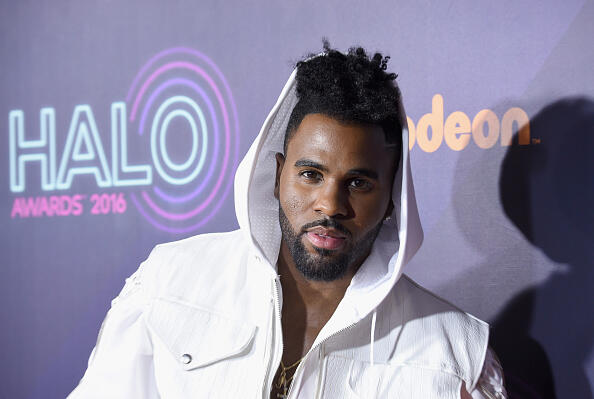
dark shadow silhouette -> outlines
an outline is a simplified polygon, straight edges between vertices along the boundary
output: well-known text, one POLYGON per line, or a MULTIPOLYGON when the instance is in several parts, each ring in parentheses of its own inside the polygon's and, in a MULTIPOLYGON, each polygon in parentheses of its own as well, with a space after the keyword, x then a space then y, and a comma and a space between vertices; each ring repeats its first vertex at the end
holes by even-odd
POLYGON ((532 245, 538 248, 552 261, 568 265, 566 271, 554 273, 541 285, 528 288, 513 298, 494 320, 491 344, 499 356, 504 367, 507 388, 511 398, 592 398, 592 391, 585 370, 585 363, 592 355, 594 336, 594 293, 594 163, 592 159, 594 127, 594 101, 587 98, 568 98, 550 104, 533 117, 530 126, 533 144, 524 146, 515 144, 510 147, 502 163, 499 185, 501 202, 505 213, 532 245))

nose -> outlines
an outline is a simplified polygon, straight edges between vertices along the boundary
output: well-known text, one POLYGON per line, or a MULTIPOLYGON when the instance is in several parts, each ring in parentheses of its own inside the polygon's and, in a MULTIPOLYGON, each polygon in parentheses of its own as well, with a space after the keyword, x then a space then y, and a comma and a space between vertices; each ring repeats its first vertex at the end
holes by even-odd
POLYGON ((349 207, 348 204, 348 193, 336 182, 328 181, 318 190, 314 205, 314 211, 321 213, 329 217, 347 216, 349 207))

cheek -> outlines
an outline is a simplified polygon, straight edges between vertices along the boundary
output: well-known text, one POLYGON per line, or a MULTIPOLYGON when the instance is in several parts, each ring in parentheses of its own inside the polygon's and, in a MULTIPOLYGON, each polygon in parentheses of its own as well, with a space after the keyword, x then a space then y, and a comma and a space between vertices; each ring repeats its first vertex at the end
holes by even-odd
POLYGON ((286 214, 297 215, 303 212, 305 206, 305 202, 301 196, 294 194, 281 195, 281 205, 286 214))
POLYGON ((279 201, 286 215, 298 215, 303 214, 308 202, 306 193, 291 181, 281 180, 281 184, 279 192, 279 201))
POLYGON ((357 220, 360 228, 365 233, 373 228, 383 220, 386 211, 389 203, 389 198, 385 198, 382 196, 380 197, 370 198, 366 198, 352 203, 355 214, 355 220, 357 220))

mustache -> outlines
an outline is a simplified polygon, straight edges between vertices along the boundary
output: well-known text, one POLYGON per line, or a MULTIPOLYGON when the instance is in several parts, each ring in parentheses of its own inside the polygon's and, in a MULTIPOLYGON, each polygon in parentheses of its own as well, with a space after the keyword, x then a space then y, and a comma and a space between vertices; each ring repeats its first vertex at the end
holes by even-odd
POLYGON ((344 234, 349 238, 353 235, 348 229, 331 217, 326 219, 322 219, 311 222, 306 224, 302 226, 301 230, 301 234, 305 234, 306 230, 319 226, 327 228, 332 228, 337 230, 344 234))

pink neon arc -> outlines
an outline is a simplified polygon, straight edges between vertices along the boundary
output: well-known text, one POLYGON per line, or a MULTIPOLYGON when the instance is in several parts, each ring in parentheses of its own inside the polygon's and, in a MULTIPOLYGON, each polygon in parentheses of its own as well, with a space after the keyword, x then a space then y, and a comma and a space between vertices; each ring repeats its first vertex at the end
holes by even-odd
POLYGON ((140 202, 136 197, 134 193, 130 194, 132 201, 140 212, 145 218, 145 219, 155 227, 162 230, 170 233, 174 233, 181 234, 190 232, 198 229, 210 221, 219 210, 223 203, 223 199, 227 197, 231 185, 227 184, 224 194, 220 202, 219 201, 208 215, 197 223, 193 225, 185 227, 177 228, 164 225, 154 219, 145 211, 140 202))
MULTIPOLYGON (((175 48, 166 49, 152 57, 140 70, 135 77, 126 97, 126 102, 130 102, 134 88, 137 86, 142 75, 159 59, 168 55, 176 53, 188 54, 193 55, 206 62, 211 67, 222 82, 229 97, 231 98, 231 91, 222 73, 215 63, 208 57, 197 50, 185 47, 173 47, 175 48)), ((236 113, 235 108, 234 111, 236 113)))
MULTIPOLYGON (((149 196, 145 190, 141 191, 142 197, 150 207, 151 209, 161 216, 171 220, 185 220, 190 218, 200 213, 211 203, 220 187, 222 183, 223 179, 219 178, 216 183, 215 187, 211 192, 205 201, 200 204, 199 206, 188 212, 180 214, 168 212, 163 210, 156 205, 149 196)), ((225 175, 222 172, 221 176, 225 175)))
MULTIPOLYGON (((214 92, 217 99, 224 109, 224 101, 220 92, 214 81, 212 79, 204 70, 194 64, 183 61, 175 61, 163 65, 150 75, 148 79, 144 82, 135 98, 130 116, 130 121, 134 121, 140 101, 150 84, 160 75, 165 72, 172 69, 179 68, 192 70, 206 80, 214 92)), ((228 120, 226 108, 224 114, 228 125, 228 120)))
POLYGON ((209 57, 194 49, 181 46, 164 50, 151 58, 140 70, 135 77, 126 97, 126 102, 130 101, 132 94, 140 79, 151 66, 159 59, 172 54, 179 53, 192 55, 203 61, 212 68, 222 83, 229 99, 234 117, 234 125, 236 133, 235 140, 234 163, 235 167, 237 164, 239 153, 239 123, 237 117, 237 108, 235 103, 229 86, 223 74, 217 66, 209 57))
POLYGON ((143 84, 135 100, 131 114, 130 120, 134 120, 135 116, 140 100, 149 86, 159 75, 168 70, 178 68, 184 68, 192 70, 197 73, 205 79, 214 91, 222 111, 225 129, 225 152, 220 174, 214 188, 207 199, 200 206, 189 212, 182 214, 176 214, 165 211, 158 207, 151 199, 145 191, 142 192, 142 197, 155 212, 163 217, 173 220, 185 220, 201 212, 214 198, 222 183, 228 166, 231 140, 230 135, 229 117, 221 94, 214 82, 202 69, 190 63, 189 62, 172 62, 164 65, 155 71, 143 84))
MULTIPOLYGON (((185 220, 201 212, 210 205, 223 183, 226 169, 229 165, 231 138, 229 114, 226 108, 223 96, 213 80, 204 70, 192 63, 181 61, 175 61, 162 66, 150 75, 148 79, 144 82, 135 98, 129 120, 134 122, 140 102, 151 83, 161 74, 169 70, 177 68, 189 69, 205 79, 213 91, 220 105, 223 116, 225 129, 225 153, 221 172, 213 190, 205 201, 194 210, 181 214, 170 213, 159 208, 152 200, 147 192, 143 191, 142 196, 152 210, 161 216, 173 220, 185 220)), ((183 47, 178 47, 165 50, 152 57, 141 69, 134 79, 126 98, 129 103, 140 79, 158 59, 176 53, 186 53, 197 57, 210 66, 221 81, 228 96, 234 118, 235 138, 234 142, 235 146, 233 153, 233 169, 237 164, 239 153, 239 123, 237 117, 237 110, 228 84, 218 67, 206 56, 196 50, 183 47)), ((137 208, 146 219, 157 228, 170 232, 183 233, 198 229, 214 216, 222 205, 230 190, 232 179, 225 186, 222 196, 208 215, 198 223, 184 228, 177 228, 166 226, 156 221, 146 211, 134 194, 131 194, 132 199, 137 208)))

